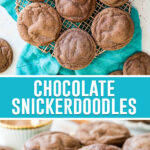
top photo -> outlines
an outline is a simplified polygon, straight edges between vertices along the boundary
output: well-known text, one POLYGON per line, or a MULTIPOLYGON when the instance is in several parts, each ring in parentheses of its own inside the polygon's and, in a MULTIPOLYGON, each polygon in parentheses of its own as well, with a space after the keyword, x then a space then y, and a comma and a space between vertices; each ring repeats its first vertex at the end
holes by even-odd
POLYGON ((150 75, 150 25, 150 0, 0 0, 0 75, 106 75, 111 76, 118 75, 122 76, 127 75, 150 75))

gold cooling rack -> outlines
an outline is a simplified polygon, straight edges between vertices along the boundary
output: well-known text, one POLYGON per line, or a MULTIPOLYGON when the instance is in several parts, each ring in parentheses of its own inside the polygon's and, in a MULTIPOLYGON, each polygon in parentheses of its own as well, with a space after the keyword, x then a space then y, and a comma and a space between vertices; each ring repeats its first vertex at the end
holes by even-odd
MULTIPOLYGON (((107 6, 103 4, 98 0, 96 2, 96 8, 94 12, 90 18, 85 21, 84 21, 80 23, 74 23, 67 20, 63 18, 61 18, 63 23, 61 33, 59 34, 61 34, 65 31, 72 28, 79 28, 87 32, 91 35, 91 26, 94 19, 97 14, 102 10, 108 7, 109 6, 107 6)), ((19 12, 25 7, 31 3, 31 1, 29 0, 16 0, 16 11, 18 16, 19 14, 19 12)), ((54 57, 54 52, 55 42, 52 42, 52 43, 46 46, 36 47, 39 49, 44 53, 48 53, 49 51, 54 57)), ((129 2, 127 3, 121 7, 118 7, 121 9, 129 13, 130 15, 131 11, 131 7, 132 9, 131 2, 129 2)), ((51 6, 55 8, 55 4, 54 0, 45 0, 45 3, 47 3, 51 6)), ((101 48, 97 46, 97 56, 104 52, 101 48)))

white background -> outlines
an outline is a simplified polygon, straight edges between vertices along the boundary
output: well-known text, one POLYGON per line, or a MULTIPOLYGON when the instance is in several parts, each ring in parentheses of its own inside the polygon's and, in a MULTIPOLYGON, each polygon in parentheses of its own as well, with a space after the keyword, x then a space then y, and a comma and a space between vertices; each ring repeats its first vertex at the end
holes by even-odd
MULTIPOLYGON (((25 44, 25 42, 21 40, 18 33, 16 23, 8 14, 5 10, 5 9, 0 6, 0 37, 5 39, 8 41, 12 48, 14 53, 14 58, 13 63, 9 69, 3 73, 0 74, 1 75, 15 75, 16 69, 16 64, 20 54, 25 44)), ((140 16, 142 29, 143 33, 143 37, 142 41, 143 45, 143 51, 144 51, 150 54, 150 0, 134 0, 133 3, 134 6, 138 9, 140 16)))

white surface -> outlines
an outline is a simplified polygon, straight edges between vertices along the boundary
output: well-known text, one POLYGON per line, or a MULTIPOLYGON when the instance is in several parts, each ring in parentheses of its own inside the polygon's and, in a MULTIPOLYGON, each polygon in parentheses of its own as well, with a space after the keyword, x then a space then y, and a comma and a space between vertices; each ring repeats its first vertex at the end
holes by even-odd
POLYGON ((16 22, 12 19, 4 8, 0 6, 0 38, 2 38, 8 41, 11 46, 13 50, 14 56, 13 62, 10 68, 3 73, 0 74, 1 75, 15 75, 16 73, 16 64, 20 54, 25 44, 26 43, 22 40, 21 39, 18 33, 17 28, 16 22))
MULTIPOLYGON (((16 64, 20 54, 25 44, 25 42, 21 40, 17 31, 17 28, 16 23, 8 14, 4 9, 5 8, 0 7, 0 37, 5 39, 9 42, 12 47, 14 54, 14 59, 13 63, 9 69, 5 72, 1 74, 0 75, 15 75, 16 69, 16 64)), ((150 54, 150 0, 134 0, 134 2, 133 2, 136 8, 138 8, 139 14, 140 14, 142 30, 143 30, 143 51, 144 51, 150 54)))

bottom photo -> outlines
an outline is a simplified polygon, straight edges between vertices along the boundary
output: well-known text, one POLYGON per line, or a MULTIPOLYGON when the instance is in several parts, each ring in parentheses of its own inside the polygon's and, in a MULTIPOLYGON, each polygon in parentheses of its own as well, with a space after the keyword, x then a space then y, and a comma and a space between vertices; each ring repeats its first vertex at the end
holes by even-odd
POLYGON ((70 120, 72 121, 64 120, 58 120, 54 121, 50 120, 40 120, 35 119, 31 120, 0 120, 0 150, 122 150, 120 149, 127 150, 150 150, 150 120, 107 120, 109 121, 103 120, 97 120, 99 121, 91 120, 70 120))

